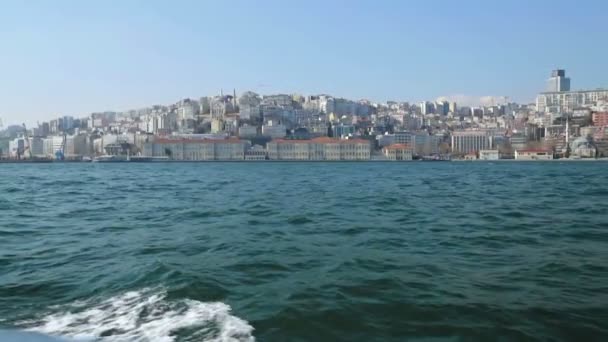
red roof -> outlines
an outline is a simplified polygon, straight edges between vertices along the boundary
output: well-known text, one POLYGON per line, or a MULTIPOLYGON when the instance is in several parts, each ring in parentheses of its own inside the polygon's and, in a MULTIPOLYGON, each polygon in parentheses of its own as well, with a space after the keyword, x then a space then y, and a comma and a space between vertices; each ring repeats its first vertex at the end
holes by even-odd
POLYGON ((190 143, 240 143, 245 141, 236 138, 220 139, 182 139, 184 138, 176 139, 164 138, 160 138, 155 140, 154 139, 154 143, 163 143, 167 144, 176 143, 185 143, 183 144, 190 143))
POLYGON ((339 144, 362 143, 367 144, 371 143, 367 140, 361 139, 348 139, 348 140, 326 137, 319 137, 314 139, 306 140, 302 140, 276 139, 270 142, 283 143, 290 143, 311 144, 339 144))

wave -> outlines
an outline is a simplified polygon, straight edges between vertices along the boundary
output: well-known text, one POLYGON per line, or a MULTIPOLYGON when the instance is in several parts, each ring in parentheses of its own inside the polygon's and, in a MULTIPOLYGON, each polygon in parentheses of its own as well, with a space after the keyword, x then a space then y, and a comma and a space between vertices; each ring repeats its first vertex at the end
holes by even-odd
POLYGON ((194 341, 243 342, 256 341, 252 334, 254 329, 247 321, 232 315, 230 306, 220 302, 202 302, 188 299, 174 300, 167 299, 167 292, 163 289, 147 289, 132 291, 101 301, 90 300, 76 302, 66 306, 52 308, 54 312, 34 321, 22 322, 27 330, 61 337, 76 339, 80 341, 129 342, 134 341, 143 342, 152 341, 167 342, 181 340, 194 341))

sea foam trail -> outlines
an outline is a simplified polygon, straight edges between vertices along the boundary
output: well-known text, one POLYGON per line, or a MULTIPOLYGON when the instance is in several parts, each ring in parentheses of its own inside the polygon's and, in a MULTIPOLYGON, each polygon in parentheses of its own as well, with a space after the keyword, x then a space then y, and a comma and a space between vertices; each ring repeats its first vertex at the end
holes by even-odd
POLYGON ((152 341, 167 342, 180 340, 179 336, 187 335, 186 341, 243 342, 256 341, 252 335, 253 327, 244 320, 230 314, 231 308, 226 304, 219 302, 201 302, 187 299, 171 301, 167 299, 166 291, 162 290, 145 289, 130 292, 98 302, 92 301, 77 302, 67 306, 55 308, 55 313, 50 314, 35 322, 27 322, 28 330, 82 341, 127 342, 134 341, 143 342, 152 341))

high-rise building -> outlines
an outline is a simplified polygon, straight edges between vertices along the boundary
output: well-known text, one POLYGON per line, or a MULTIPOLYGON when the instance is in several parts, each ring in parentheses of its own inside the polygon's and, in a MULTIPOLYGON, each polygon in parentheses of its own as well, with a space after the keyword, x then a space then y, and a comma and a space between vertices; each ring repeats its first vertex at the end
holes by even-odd
POLYGON ((570 78, 565 77, 565 70, 562 69, 552 70, 551 76, 547 82, 547 87, 546 92, 559 92, 570 91, 570 78))
POLYGON ((420 104, 420 108, 422 116, 423 115, 432 114, 433 112, 432 104, 431 103, 426 101, 422 101, 420 104))
POLYGON ((455 102, 450 102, 449 105, 449 111, 453 113, 456 113, 457 111, 457 103, 455 102))

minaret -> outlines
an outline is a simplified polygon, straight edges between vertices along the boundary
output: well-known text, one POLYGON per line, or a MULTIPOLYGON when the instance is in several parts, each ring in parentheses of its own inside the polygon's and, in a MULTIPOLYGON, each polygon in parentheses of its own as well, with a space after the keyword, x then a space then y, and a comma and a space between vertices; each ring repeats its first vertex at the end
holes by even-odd
POLYGON ((566 144, 568 147, 569 143, 569 118, 567 115, 566 130, 566 144))
POLYGON ((234 87, 233 90, 233 107, 235 111, 236 109, 236 103, 237 105, 236 96, 236 91, 234 87))

